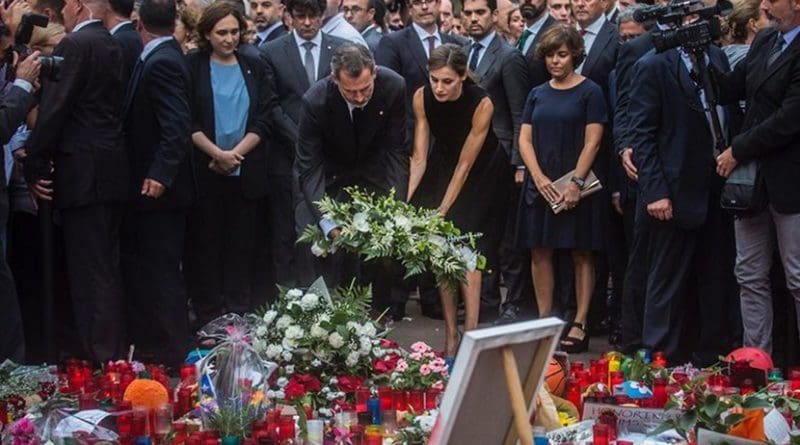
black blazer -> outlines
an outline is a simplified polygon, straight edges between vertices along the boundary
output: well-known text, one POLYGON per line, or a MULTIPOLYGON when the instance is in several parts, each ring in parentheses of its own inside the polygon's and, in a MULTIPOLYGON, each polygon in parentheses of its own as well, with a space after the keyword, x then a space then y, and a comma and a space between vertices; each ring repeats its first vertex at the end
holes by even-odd
POLYGON ((528 50, 524 55, 528 64, 529 80, 532 88, 550 80, 551 76, 547 70, 544 60, 540 59, 536 57, 536 47, 540 41, 542 36, 546 30, 559 23, 547 12, 543 12, 548 15, 539 32, 538 32, 528 50))
MULTIPOLYGON (((266 63, 267 76, 277 96, 268 112, 272 120, 274 137, 273 149, 269 152, 269 174, 282 176, 291 175, 296 141, 298 137, 298 124, 302 97, 310 87, 303 63, 293 33, 289 33, 265 45, 262 51, 262 58, 266 63)), ((322 33, 322 37, 317 79, 322 79, 330 74, 330 63, 333 50, 348 41, 322 33)))
POLYGON ((56 208, 67 208, 124 201, 128 196, 129 166, 124 147, 120 114, 125 93, 123 52, 119 44, 99 22, 90 23, 76 32, 67 33, 53 53, 64 58, 59 79, 55 81, 44 81, 37 124, 27 142, 28 155, 25 162, 25 175, 28 182, 51 177, 51 159, 56 167, 53 174, 56 208))
MULTIPOLYGON (((495 134, 505 151, 508 157, 514 165, 523 165, 520 157, 518 144, 522 115, 526 98, 530 90, 527 66, 524 56, 515 48, 506 42, 500 35, 496 34, 489 47, 481 50, 485 51, 475 72, 479 85, 488 92, 494 106, 494 112, 492 126, 495 134)), ((464 48, 469 55, 471 43, 464 48)))
MULTIPOLYGON (((641 58, 635 65, 629 104, 631 144, 634 148, 634 161, 639 171, 639 184, 640 205, 645 206, 662 198, 670 198, 673 206, 673 223, 684 229, 693 229, 705 222, 711 189, 719 185, 715 170, 714 147, 712 134, 695 85, 677 50, 673 49, 658 55, 653 50, 641 58)), ((711 63, 724 73, 730 70, 727 59, 720 49, 711 46, 708 53, 711 63)), ((726 111, 725 119, 729 120, 730 113, 726 111)))
MULTIPOLYGON (((423 86, 429 81, 427 68, 428 60, 423 44, 412 25, 399 31, 383 36, 380 42, 376 56, 376 63, 389 68, 402 76, 406 81, 406 102, 409 119, 413 120, 412 105, 413 96, 417 89, 423 86)), ((455 36, 440 32, 441 44, 456 44, 461 46, 464 42, 455 36)))
POLYGON ((362 111, 358 134, 350 117, 348 107, 331 77, 319 81, 304 95, 300 117, 296 159, 294 168, 300 192, 300 202, 296 210, 296 219, 299 229, 321 220, 321 214, 313 203, 320 200, 326 194, 338 198, 345 186, 357 185, 379 193, 387 193, 393 186, 397 191, 397 196, 404 197, 407 189, 407 155, 404 144, 406 138, 405 89, 405 79, 385 67, 378 67, 373 96, 362 111))
MULTIPOLYGON (((35 103, 34 96, 23 89, 19 87, 12 86, 7 91, 0 99, 0 144, 4 145, 9 141, 16 131, 19 126, 23 123, 26 116, 35 103)), ((6 182, 5 167, 0 172, 0 191, 5 191, 7 187, 6 182)), ((5 165, 5 149, 0 154, 0 165, 5 165)))
MULTIPOLYGON (((266 164, 267 156, 267 142, 270 135, 268 111, 272 94, 272 85, 266 75, 262 60, 237 53, 238 62, 243 74, 250 99, 246 129, 246 133, 256 133, 261 139, 261 143, 246 155, 241 166, 242 192, 246 198, 255 199, 265 196, 267 192, 266 164)), ((213 94, 211 86, 209 53, 205 51, 197 51, 186 56, 192 78, 192 95, 191 99, 192 117, 192 132, 202 131, 212 142, 216 139, 215 132, 215 113, 213 103, 213 94)), ((218 174, 207 168, 211 158, 200 150, 195 149, 197 177, 200 195, 206 194, 210 186, 210 181, 218 174)))
POLYGON ((195 193, 192 167, 193 149, 191 141, 191 111, 189 107, 191 78, 188 65, 178 43, 173 39, 161 43, 149 53, 141 68, 141 74, 132 78, 123 109, 128 156, 131 163, 131 200, 138 210, 162 210, 190 207, 195 193), (145 178, 154 179, 166 187, 165 193, 157 199, 141 196, 140 189, 145 178))
POLYGON ((628 121, 629 117, 628 108, 630 100, 631 79, 633 75, 633 68, 635 64, 641 57, 654 48, 652 35, 649 31, 644 34, 619 46, 618 56, 616 66, 616 106, 614 110, 614 129, 613 133, 617 153, 631 146, 627 138, 628 132, 628 121))
POLYGON ((133 23, 126 23, 118 28, 112 37, 119 42, 122 48, 126 71, 125 72, 125 81, 128 81, 138 58, 143 49, 143 45, 139 35, 133 23))
POLYGON ((732 104, 741 99, 746 99, 747 107, 740 134, 732 140, 733 157, 740 163, 758 159, 761 164, 760 176, 768 202, 780 213, 800 213, 800 196, 797 192, 797 180, 800 175, 800 100, 800 38, 795 38, 791 45, 786 48, 770 67, 766 67, 767 57, 779 33, 772 29, 765 29, 756 36, 745 59, 738 64, 734 71, 720 80, 721 98, 725 103, 732 104))
POLYGON ((619 35, 617 27, 608 21, 605 21, 594 41, 590 51, 587 54, 581 69, 581 74, 586 77, 592 80, 602 88, 608 104, 609 102, 609 74, 614 68, 616 64, 619 45, 619 35))

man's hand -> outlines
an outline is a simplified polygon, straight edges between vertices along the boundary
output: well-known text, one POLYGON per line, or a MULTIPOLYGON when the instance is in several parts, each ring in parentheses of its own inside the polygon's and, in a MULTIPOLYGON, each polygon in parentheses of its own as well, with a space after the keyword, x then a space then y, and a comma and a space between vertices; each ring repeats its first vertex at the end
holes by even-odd
POLYGON ((161 183, 155 180, 149 178, 145 178, 142 185, 141 194, 148 197, 156 199, 163 195, 165 188, 161 183))
POLYGON ((18 63, 16 70, 16 77, 24 80, 36 86, 38 82, 41 66, 39 59, 40 51, 35 51, 22 61, 18 63))
POLYGON ((611 199, 612 205, 614 209, 618 214, 623 215, 624 213, 623 206, 622 208, 621 198, 618 193, 614 194, 613 194, 611 199))
POLYGON ((633 181, 638 181, 638 170, 634 164, 632 160, 632 156, 633 148, 625 148, 622 152, 620 156, 621 158, 621 162, 627 176, 633 181))
POLYGON ((328 234, 328 238, 332 240, 338 237, 341 233, 341 229, 337 227, 338 228, 331 229, 329 233, 328 234))
POLYGON ((514 181, 515 185, 519 186, 523 183, 524 177, 524 169, 516 169, 514 177, 514 181))
POLYGON ((52 180, 38 180, 34 183, 29 183, 28 186, 30 191, 34 196, 36 198, 41 199, 45 201, 53 201, 53 195, 52 180))
POLYGON ((717 166, 716 170, 719 175, 726 178, 728 177, 738 164, 737 160, 733 156, 731 146, 724 151, 717 157, 717 166))
POLYGON ((668 221, 672 219, 673 215, 673 211, 671 201, 669 198, 663 198, 647 205, 647 211, 650 216, 661 221, 668 221))

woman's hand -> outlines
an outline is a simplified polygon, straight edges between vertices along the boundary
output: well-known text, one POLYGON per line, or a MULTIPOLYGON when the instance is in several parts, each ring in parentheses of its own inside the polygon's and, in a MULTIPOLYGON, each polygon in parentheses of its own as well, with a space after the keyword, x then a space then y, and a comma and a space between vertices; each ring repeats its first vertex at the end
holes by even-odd
POLYGON ((225 174, 229 174, 239 166, 244 157, 232 150, 228 151, 223 150, 219 150, 209 167, 214 170, 225 174))
POLYGON ((567 187, 563 196, 564 204, 565 209, 571 209, 577 206, 580 199, 580 189, 576 183, 570 182, 567 187))
POLYGON ((533 177, 534 183, 537 189, 542 196, 551 204, 559 202, 562 198, 561 194, 558 191, 553 185, 551 180, 544 174, 534 175, 533 177))

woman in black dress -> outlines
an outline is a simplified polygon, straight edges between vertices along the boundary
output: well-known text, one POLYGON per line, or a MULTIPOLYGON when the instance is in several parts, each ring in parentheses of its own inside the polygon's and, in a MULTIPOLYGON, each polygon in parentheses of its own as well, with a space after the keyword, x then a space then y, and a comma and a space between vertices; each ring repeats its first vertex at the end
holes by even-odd
MULTIPOLYGON (((492 242, 490 219, 498 211, 496 193, 503 193, 504 179, 511 177, 509 163, 492 130, 493 105, 487 93, 472 81, 467 71, 467 54, 461 47, 447 43, 434 50, 428 61, 430 83, 416 91, 413 100, 415 119, 414 147, 410 169, 408 199, 417 206, 435 208, 464 232, 472 232, 485 234, 478 241, 478 251, 492 242), (435 148, 429 156, 428 152, 431 134, 436 140, 435 148)), ((460 287, 466 308, 465 330, 474 329, 478 324, 481 278, 481 272, 476 270, 467 273, 467 285, 460 287)), ((456 297, 441 286, 439 290, 444 312, 446 328, 445 355, 451 357, 455 354, 459 339, 456 314, 456 297)))
POLYGON ((603 248, 602 226, 597 221, 603 221, 602 195, 597 194, 581 199, 580 192, 586 178, 595 163, 607 115, 607 110, 602 90, 594 83, 574 71, 584 58, 583 39, 575 28, 559 25, 546 30, 536 50, 537 56, 545 61, 552 80, 533 89, 528 97, 523 115, 519 144, 521 156, 527 169, 520 205, 518 220, 518 239, 524 247, 532 249, 532 271, 537 305, 541 318, 551 314, 554 289, 553 250, 560 249, 570 251, 574 264, 577 307, 574 321, 570 324, 560 347, 569 352, 581 352, 589 346, 585 325, 590 301, 594 287, 594 271, 593 252, 603 248), (574 170, 570 182, 563 194, 556 189, 552 182, 574 170), (556 215, 550 208, 550 204, 563 201, 565 210, 556 215))

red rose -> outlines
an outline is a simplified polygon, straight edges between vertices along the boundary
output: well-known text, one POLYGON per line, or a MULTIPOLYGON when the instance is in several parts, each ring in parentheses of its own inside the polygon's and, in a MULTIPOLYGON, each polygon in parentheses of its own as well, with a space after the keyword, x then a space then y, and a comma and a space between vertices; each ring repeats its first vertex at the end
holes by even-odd
POLYGON ((294 374, 290 380, 294 380, 303 386, 307 392, 317 392, 321 390, 322 386, 321 382, 315 377, 309 374, 294 374))
POLYGON ((305 395, 306 391, 303 385, 296 381, 291 380, 284 388, 284 399, 290 402, 305 395))
POLYGON ((383 338, 379 340, 379 344, 381 348, 388 349, 397 349, 399 346, 397 342, 383 338))
POLYGON ((338 388, 345 393, 354 393, 358 389, 362 387, 364 381, 362 378, 355 376, 342 376, 338 378, 338 388))
POLYGON ((373 365, 373 371, 377 374, 384 374, 392 372, 395 368, 398 361, 401 358, 399 354, 395 353, 391 353, 379 359, 376 359, 373 365))

